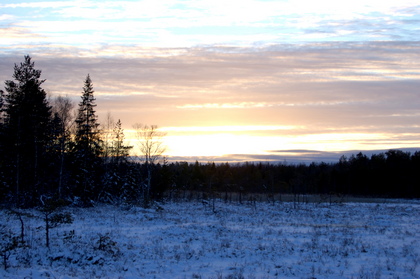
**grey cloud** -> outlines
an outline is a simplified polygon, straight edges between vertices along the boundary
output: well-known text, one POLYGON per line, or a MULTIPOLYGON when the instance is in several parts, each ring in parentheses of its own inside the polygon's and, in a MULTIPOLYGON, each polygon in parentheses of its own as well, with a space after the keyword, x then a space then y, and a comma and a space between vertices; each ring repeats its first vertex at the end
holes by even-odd
MULTIPOLYGON (((144 53, 133 58, 119 56, 89 58, 71 54, 73 50, 76 55, 78 50, 70 49, 69 56, 60 56, 53 51, 51 56, 40 52, 34 52, 33 58, 37 67, 43 70, 43 77, 47 79, 44 88, 52 95, 69 95, 77 98, 81 93, 84 79, 89 72, 93 81, 99 112, 113 111, 116 118, 121 117, 128 127, 133 122, 157 123, 161 126, 174 125, 192 125, 209 124, 224 121, 229 124, 270 125, 301 125, 319 130, 333 127, 337 128, 378 127, 383 131, 402 133, 401 128, 415 132, 414 123, 419 123, 419 116, 414 113, 420 105, 418 94, 420 71, 420 62, 418 55, 420 44, 404 42, 352 43, 323 43, 300 45, 274 45, 267 47, 244 48, 234 47, 213 47, 170 49, 143 49, 139 47, 121 48, 128 53, 144 53), (204 104, 226 104, 231 103, 261 104, 255 107, 251 105, 229 109, 203 108, 196 110, 180 108, 185 105, 204 104), (409 115, 402 118, 394 115, 409 115)), ((11 79, 14 63, 19 63, 23 58, 15 52, 10 55, 1 54, 0 76, 3 80, 11 79)))

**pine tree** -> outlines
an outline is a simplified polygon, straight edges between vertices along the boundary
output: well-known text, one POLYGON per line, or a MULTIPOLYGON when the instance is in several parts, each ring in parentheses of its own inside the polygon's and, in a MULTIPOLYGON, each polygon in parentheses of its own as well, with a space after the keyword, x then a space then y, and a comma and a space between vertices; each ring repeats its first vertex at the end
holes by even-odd
POLYGON ((124 145, 124 137, 125 139, 124 132, 120 119, 119 118, 113 130, 114 139, 112 144, 111 153, 111 154, 113 158, 113 162, 118 165, 119 164, 126 162, 126 160, 129 155, 129 150, 133 147, 124 145))
POLYGON ((101 142, 100 137, 99 124, 95 112, 94 108, 96 107, 94 95, 93 85, 89 75, 86 78, 83 90, 82 100, 79 105, 78 115, 76 121, 76 142, 78 146, 83 152, 85 156, 93 155, 98 157, 102 151, 100 144, 101 142))
POLYGON ((4 121, 5 129, 5 141, 4 145, 11 175, 15 179, 13 180, 16 198, 24 194, 29 194, 33 198, 43 192, 43 181, 46 171, 46 148, 50 140, 49 127, 51 119, 51 108, 48 103, 46 96, 46 92, 41 87, 45 80, 40 79, 41 71, 34 68, 34 64, 31 60, 31 56, 24 56, 24 62, 14 66, 13 80, 9 80, 5 81, 5 117, 4 121))
POLYGON ((87 75, 83 89, 82 100, 79 104, 78 114, 75 121, 76 125, 75 146, 74 150, 77 167, 76 174, 77 178, 76 182, 78 187, 75 194, 80 195, 85 199, 90 199, 94 198, 96 183, 99 181, 102 150, 102 143, 98 120, 94 108, 96 107, 94 95, 93 85, 89 75, 87 75))
POLYGON ((119 120, 115 123, 111 133, 107 136, 109 137, 108 141, 105 145, 105 147, 108 151, 106 156, 109 157, 104 166, 104 173, 102 185, 102 189, 99 194, 99 199, 106 202, 115 202, 117 198, 120 201, 125 199, 123 192, 128 179, 129 179, 127 170, 128 166, 128 162, 129 150, 133 147, 124 145, 124 130, 123 132, 121 121, 119 120))

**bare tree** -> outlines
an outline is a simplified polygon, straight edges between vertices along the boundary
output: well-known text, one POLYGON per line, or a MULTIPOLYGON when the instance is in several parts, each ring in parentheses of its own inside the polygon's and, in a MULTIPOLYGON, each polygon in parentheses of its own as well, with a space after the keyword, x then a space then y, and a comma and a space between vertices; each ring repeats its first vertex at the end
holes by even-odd
POLYGON ((53 100, 53 104, 52 109, 53 114, 58 114, 62 122, 63 128, 63 130, 70 131, 70 128, 73 124, 74 120, 74 116, 72 112, 75 106, 75 104, 68 96, 62 97, 64 96, 58 96, 53 100))
POLYGON ((150 198, 150 194, 152 174, 152 169, 155 164, 161 157, 166 150, 166 146, 164 144, 163 139, 167 134, 161 131, 160 132, 156 125, 145 125, 137 123, 132 126, 135 131, 135 137, 138 149, 141 155, 147 170, 147 181, 146 188, 144 194, 145 204, 147 204, 150 198))
POLYGON ((60 157, 59 177, 58 186, 58 194, 61 199, 62 193, 63 175, 65 160, 65 154, 68 150, 68 146, 70 142, 71 138, 71 130, 74 123, 74 116, 72 112, 75 106, 74 101, 73 103, 69 97, 58 96, 58 97, 54 99, 52 109, 54 117, 57 117, 59 120, 59 125, 61 126, 59 130, 60 132, 58 136, 60 157))
POLYGON ((103 155, 104 159, 108 161, 111 157, 112 149, 112 143, 114 135, 113 134, 113 129, 115 126, 115 122, 111 112, 107 112, 104 123, 102 127, 103 149, 104 153, 103 155))

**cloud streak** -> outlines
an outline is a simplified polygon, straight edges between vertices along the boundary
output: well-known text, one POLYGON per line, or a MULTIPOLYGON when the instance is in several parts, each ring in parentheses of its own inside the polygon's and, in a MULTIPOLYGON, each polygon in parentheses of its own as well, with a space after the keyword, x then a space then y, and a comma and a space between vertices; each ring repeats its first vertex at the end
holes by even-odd
POLYGON ((105 44, 118 44, 122 45, 139 44, 157 47, 191 47, 197 45, 219 44, 230 45, 242 45, 267 44, 285 42, 332 41, 416 40, 420 15, 420 5, 415 1, 407 0, 390 3, 386 1, 352 1, 348 3, 333 1, 318 1, 314 3, 306 1, 260 1, 254 0, 238 1, 166 1, 81 1, 54 1, 34 2, 14 1, 8 4, 0 4, 0 9, 4 12, 0 16, 0 22, 7 24, 13 23, 15 27, 25 29, 28 33, 41 34, 47 43, 65 42, 73 46, 105 44))
MULTIPOLYGON (((91 74, 99 101, 108 111, 116 109, 142 112, 161 111, 163 116, 169 113, 178 114, 191 126, 202 121, 210 123, 212 119, 220 119, 231 120, 230 125, 235 125, 243 118, 251 124, 286 124, 327 127, 367 126, 405 124, 413 125, 418 119, 416 112, 419 106, 418 90, 420 73, 420 63, 418 55, 420 45, 416 43, 379 43, 371 44, 330 43, 326 44, 310 44, 299 47, 289 47, 282 45, 260 48, 237 49, 221 47, 217 48, 147 49, 136 48, 128 51, 140 53, 136 58, 111 57, 107 58, 68 57, 56 55, 34 55, 35 60, 47 79, 46 89, 53 94, 79 95, 81 86, 77 86, 87 73, 91 74), (130 109, 136 103, 136 109, 130 109), (219 116, 225 113, 227 117, 219 116)), ((1 72, 4 79, 12 72, 13 63, 22 59, 15 55, 16 59, 2 65, 1 72)), ((169 121, 155 113, 146 118, 166 126, 168 121, 173 125, 175 121, 169 121)))

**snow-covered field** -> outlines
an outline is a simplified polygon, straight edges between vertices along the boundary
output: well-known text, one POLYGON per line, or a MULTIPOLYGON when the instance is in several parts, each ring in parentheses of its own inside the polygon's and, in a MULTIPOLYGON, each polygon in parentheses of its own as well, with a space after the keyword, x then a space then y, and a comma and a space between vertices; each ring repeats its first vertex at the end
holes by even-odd
MULTIPOLYGON (((24 217, 27 247, 21 247, 11 252, 8 269, 0 271, 0 278, 305 278, 420 278, 420 203, 415 201, 400 201, 384 203, 356 203, 334 204, 318 203, 300 204, 295 208, 293 203, 281 203, 231 204, 217 201, 215 214, 211 205, 199 202, 163 203, 150 209, 135 207, 126 209, 104 205, 99 205, 93 208, 68 208, 74 218, 73 224, 62 225, 51 230, 50 249, 45 248, 44 224, 41 218, 24 217)), ((6 224, 16 236, 20 234, 20 223, 18 218, 1 210, 1 224, 6 224)))

